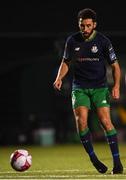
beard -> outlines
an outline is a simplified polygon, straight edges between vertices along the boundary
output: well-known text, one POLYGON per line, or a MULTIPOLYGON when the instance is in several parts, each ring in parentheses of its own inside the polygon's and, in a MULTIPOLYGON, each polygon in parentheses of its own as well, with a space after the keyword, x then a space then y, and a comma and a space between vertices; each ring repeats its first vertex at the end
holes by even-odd
POLYGON ((90 36, 93 32, 93 30, 90 32, 85 32, 81 31, 82 34, 84 38, 89 38, 90 36))

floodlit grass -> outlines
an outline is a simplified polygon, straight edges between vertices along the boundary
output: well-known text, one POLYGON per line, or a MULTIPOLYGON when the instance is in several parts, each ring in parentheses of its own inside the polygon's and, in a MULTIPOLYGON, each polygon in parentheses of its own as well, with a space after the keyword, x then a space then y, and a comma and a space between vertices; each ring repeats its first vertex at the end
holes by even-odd
POLYGON ((124 143, 119 146, 120 148, 121 157, 124 168, 124 173, 121 175, 111 175, 110 173, 112 169, 112 161, 111 156, 108 145, 105 143, 103 144, 95 144, 94 147, 97 154, 100 160, 108 166, 108 172, 104 174, 102 174, 98 173, 89 160, 88 156, 83 148, 80 144, 72 145, 57 145, 49 147, 35 146, 27 146, 5 147, 1 147, 0 150, 0 179, 14 179, 12 180, 18 179, 16 180, 33 179, 51 179, 55 180, 60 179, 94 179, 126 179, 126 169, 125 171, 126 163, 126 148, 124 143), (9 163, 9 159, 12 152, 17 149, 22 149, 26 149, 31 153, 32 157, 32 165, 28 171, 24 172, 17 172, 11 168, 10 164, 9 163))

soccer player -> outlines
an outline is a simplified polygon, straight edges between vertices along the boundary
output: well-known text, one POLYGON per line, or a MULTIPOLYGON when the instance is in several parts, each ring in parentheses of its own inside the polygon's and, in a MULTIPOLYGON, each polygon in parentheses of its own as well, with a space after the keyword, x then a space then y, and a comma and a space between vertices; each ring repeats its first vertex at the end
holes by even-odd
POLYGON ((91 139, 91 134, 87 123, 89 110, 91 109, 91 105, 96 108, 97 114, 105 133, 106 138, 110 147, 113 159, 113 165, 112 174, 118 174, 123 173, 123 167, 120 158, 117 136, 116 130, 111 120, 110 113, 110 93, 108 87, 106 73, 106 60, 110 66, 112 70, 113 86, 111 94, 114 99, 119 99, 120 95, 120 79, 121 73, 119 64, 114 50, 111 41, 104 35, 96 30, 97 22, 97 15, 95 11, 89 8, 79 10, 78 15, 78 19, 79 31, 74 33, 67 38, 64 50, 63 58, 58 71, 56 79, 54 83, 54 88, 61 91, 62 81, 69 69, 71 64, 73 68, 72 96, 72 106, 76 121, 77 129, 81 141, 92 163, 98 172, 102 173, 106 172, 108 168, 99 160, 94 150, 91 139))

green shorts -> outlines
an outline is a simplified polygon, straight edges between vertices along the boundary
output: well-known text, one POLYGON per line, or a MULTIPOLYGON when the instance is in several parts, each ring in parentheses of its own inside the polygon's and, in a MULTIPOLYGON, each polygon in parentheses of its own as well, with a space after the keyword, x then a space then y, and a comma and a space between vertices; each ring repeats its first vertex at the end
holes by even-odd
POLYGON ((72 105, 73 109, 74 109, 80 106, 84 106, 89 108, 89 109, 97 107, 110 107, 110 94, 109 89, 105 87, 106 88, 102 88, 88 89, 78 89, 72 90, 72 105))

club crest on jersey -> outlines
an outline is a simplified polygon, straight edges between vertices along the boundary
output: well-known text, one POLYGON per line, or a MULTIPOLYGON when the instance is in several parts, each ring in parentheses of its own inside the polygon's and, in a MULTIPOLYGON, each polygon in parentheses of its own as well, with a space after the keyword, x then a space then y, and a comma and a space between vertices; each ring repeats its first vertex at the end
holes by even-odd
POLYGON ((98 51, 98 49, 96 45, 93 45, 91 49, 92 54, 93 53, 97 53, 98 51))

